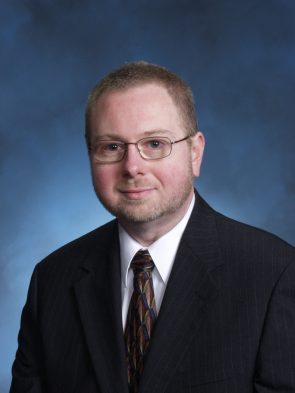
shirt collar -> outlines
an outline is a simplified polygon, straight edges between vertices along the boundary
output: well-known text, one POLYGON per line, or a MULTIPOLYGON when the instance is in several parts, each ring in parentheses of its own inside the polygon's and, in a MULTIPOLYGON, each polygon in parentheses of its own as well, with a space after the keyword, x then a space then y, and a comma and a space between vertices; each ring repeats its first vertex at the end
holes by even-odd
POLYGON ((174 261, 182 235, 189 219, 195 203, 195 196, 194 194, 192 200, 186 213, 178 224, 168 232, 149 246, 145 247, 136 241, 127 233, 123 227, 119 224, 120 258, 121 256, 121 270, 122 284, 127 288, 127 277, 130 264, 134 256, 139 249, 148 249, 162 280, 166 285, 168 280, 174 261))

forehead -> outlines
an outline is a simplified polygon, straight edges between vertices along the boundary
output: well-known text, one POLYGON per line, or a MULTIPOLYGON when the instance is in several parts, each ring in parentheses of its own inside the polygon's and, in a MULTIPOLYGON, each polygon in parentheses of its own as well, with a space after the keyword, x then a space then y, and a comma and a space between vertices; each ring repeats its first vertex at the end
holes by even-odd
POLYGON ((173 100, 164 86, 153 83, 141 85, 122 90, 104 93, 93 106, 91 112, 91 129, 96 132, 101 131, 127 131, 131 128, 139 132, 148 131, 151 129, 158 128, 178 131, 177 130, 183 128, 182 120, 178 109, 173 100))
POLYGON ((104 93, 97 101, 94 105, 94 108, 106 111, 111 107, 116 105, 119 103, 125 105, 123 106, 129 108, 136 107, 141 105, 158 106, 169 106, 175 110, 177 110, 176 106, 168 92, 168 90, 163 86, 159 84, 153 83, 149 83, 145 84, 131 87, 125 89, 112 91, 104 93))

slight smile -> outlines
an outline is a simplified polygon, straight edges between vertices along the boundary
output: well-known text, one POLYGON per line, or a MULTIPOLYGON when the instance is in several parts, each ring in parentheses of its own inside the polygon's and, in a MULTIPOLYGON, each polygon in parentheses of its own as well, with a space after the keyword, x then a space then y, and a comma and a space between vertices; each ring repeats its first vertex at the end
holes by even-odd
POLYGON ((119 191, 128 199, 133 200, 137 200, 142 199, 150 195, 155 189, 153 188, 133 188, 135 189, 121 190, 119 191))

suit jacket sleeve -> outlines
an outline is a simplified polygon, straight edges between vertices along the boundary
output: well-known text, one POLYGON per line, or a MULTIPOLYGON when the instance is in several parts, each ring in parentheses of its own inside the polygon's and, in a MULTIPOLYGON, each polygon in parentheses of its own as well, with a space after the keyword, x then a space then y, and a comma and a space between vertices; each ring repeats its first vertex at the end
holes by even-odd
POLYGON ((287 392, 295 392, 295 290, 294 286, 295 280, 295 268, 294 263, 291 263, 280 276, 273 291, 268 307, 268 311, 266 315, 259 353, 257 359, 256 376, 254 386, 254 392, 261 393, 265 393, 278 392, 282 393, 287 392))
POLYGON ((38 291, 37 284, 38 266, 34 269, 29 288, 27 300, 22 313, 20 330, 18 338, 18 348, 12 370, 12 382, 10 390, 10 393, 44 393, 46 392, 43 386, 44 376, 44 368, 40 333, 38 325, 38 316, 37 297, 38 291))

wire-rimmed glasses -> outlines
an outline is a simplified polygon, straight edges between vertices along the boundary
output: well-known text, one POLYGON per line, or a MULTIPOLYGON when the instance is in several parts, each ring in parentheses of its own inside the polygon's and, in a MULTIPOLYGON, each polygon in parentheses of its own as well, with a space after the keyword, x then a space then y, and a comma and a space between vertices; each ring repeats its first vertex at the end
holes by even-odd
POLYGON ((152 137, 143 138, 135 142, 125 142, 113 140, 98 140, 93 147, 90 147, 90 153, 95 162, 102 163, 115 163, 120 161, 124 158, 126 154, 128 149, 128 145, 135 145, 141 157, 146 160, 156 160, 164 158, 170 155, 172 150, 172 145, 186 140, 191 136, 187 136, 179 140, 175 141, 171 141, 168 137, 159 136, 154 136, 152 137))

